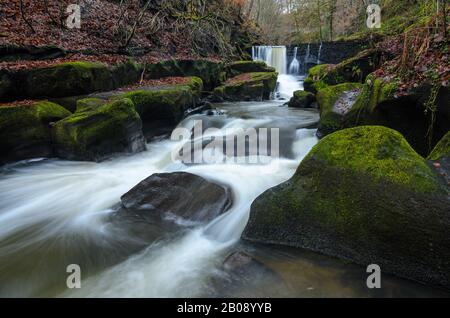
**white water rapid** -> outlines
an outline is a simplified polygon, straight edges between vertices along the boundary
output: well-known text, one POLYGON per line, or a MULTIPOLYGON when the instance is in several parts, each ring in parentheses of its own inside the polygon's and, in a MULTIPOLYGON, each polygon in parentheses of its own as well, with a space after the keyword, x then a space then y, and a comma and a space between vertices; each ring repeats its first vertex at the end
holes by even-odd
MULTIPOLYGON (((150 142, 147 151, 130 156, 123 155, 101 163, 74 162, 58 160, 34 160, 4 167, 0 171, 0 297, 252 297, 303 296, 308 297, 341 296, 367 296, 367 289, 362 287, 361 273, 365 271, 359 267, 341 263, 333 259, 300 251, 285 251, 281 246, 274 249, 268 247, 248 246, 239 241, 247 222, 251 204, 261 193, 289 179, 295 172, 301 161, 317 142, 314 129, 306 129, 318 121, 318 113, 314 110, 291 109, 283 105, 285 100, 263 102, 229 103, 218 105, 219 115, 198 114, 186 118, 179 126, 192 127, 194 120, 201 120, 224 133, 241 128, 280 128, 280 156, 265 164, 244 165, 235 163, 186 165, 179 161, 172 161, 172 153, 181 149, 186 140, 174 141, 164 138, 150 142), (142 220, 114 217, 121 196, 141 181, 154 173, 186 171, 229 186, 233 194, 233 205, 226 213, 206 225, 183 229, 176 232, 162 233, 142 220), (231 280, 223 270, 222 264, 228 253, 247 249, 273 269, 283 280, 274 282, 270 276, 262 274, 244 284, 231 280), (66 267, 72 264, 80 265, 82 278, 80 289, 68 289, 66 267)), ((254 52, 270 61, 280 71, 278 97, 288 99, 302 84, 299 78, 286 73, 285 49, 268 49, 255 48, 254 52)), ((407 284, 399 295, 412 295, 414 288, 407 284)), ((383 275, 384 284, 399 285, 383 275)))
MULTIPOLYGON (((33 296, 130 297, 166 297, 207 295, 209 291, 204 281, 217 271, 217 267, 239 238, 246 224, 251 203, 262 192, 290 178, 303 158, 317 141, 314 130, 297 128, 317 122, 317 113, 279 107, 282 102, 270 102, 222 104, 225 115, 212 117, 221 131, 240 128, 283 127, 281 143, 289 143, 288 156, 272 160, 268 165, 206 164, 187 166, 180 162, 171 162, 171 153, 181 148, 185 141, 172 141, 164 139, 150 143, 146 152, 130 156, 123 156, 101 163, 90 163, 49 160, 26 162, 4 168, 0 177, 0 290, 0 296, 33 296), (173 171, 187 171, 229 186, 233 192, 233 206, 229 211, 209 224, 157 241, 144 250, 130 257, 127 252, 127 245, 132 245, 134 239, 126 229, 108 220, 113 206, 120 202, 120 197, 138 183, 152 174, 173 171), (65 280, 59 281, 64 275, 67 264, 78 264, 89 273, 80 290, 68 291, 64 289, 65 280)), ((209 115, 193 115, 179 124, 190 128, 193 120, 211 120, 209 115)))

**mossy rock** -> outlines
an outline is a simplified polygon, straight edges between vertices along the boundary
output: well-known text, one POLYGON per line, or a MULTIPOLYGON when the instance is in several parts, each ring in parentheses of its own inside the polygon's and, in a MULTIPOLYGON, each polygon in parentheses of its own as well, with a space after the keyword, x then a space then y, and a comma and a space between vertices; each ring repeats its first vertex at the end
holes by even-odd
POLYGON ((373 49, 365 50, 353 57, 343 61, 336 65, 328 64, 318 65, 310 69, 304 84, 306 90, 314 93, 330 85, 335 85, 348 82, 353 82, 364 83, 367 76, 379 68, 381 60, 381 52, 373 49))
POLYGON ((197 98, 198 99, 200 99, 204 88, 203 80, 201 78, 194 76, 190 77, 186 77, 186 83, 180 84, 175 87, 177 87, 181 88, 185 87, 189 88, 192 92, 193 96, 197 98))
POLYGON ((312 93, 301 90, 294 92, 294 96, 289 100, 288 106, 294 108, 311 108, 313 104, 316 100, 315 96, 312 93))
POLYGON ((119 96, 121 98, 128 98, 132 100, 135 106, 135 108, 143 120, 167 120, 176 125, 182 118, 185 111, 189 108, 194 105, 194 99, 192 90, 190 88, 183 86, 179 87, 167 88, 151 90, 138 90, 125 93, 119 96))
POLYGON ((214 94, 220 98, 232 101, 258 101, 270 99, 271 95, 275 90, 277 81, 278 74, 275 72, 270 72, 266 73, 262 72, 258 72, 254 73, 245 73, 230 79, 223 85, 214 89, 214 94))
MULTIPOLYGON (((184 84, 171 87, 154 89, 131 91, 118 96, 121 98, 128 98, 132 100, 138 113, 142 119, 144 126, 144 133, 148 141, 154 137, 164 135, 171 132, 183 118, 186 111, 190 108, 194 107, 197 99, 196 95, 189 85, 184 84)), ((192 83, 200 84, 194 80, 192 83)))
POLYGON ((106 91, 114 89, 114 85, 110 71, 106 65, 101 63, 81 62, 69 62, 45 68, 35 69, 26 71, 26 95, 28 98, 47 97, 62 97, 80 95, 91 93, 97 91, 106 91))
POLYGON ((244 73, 265 72, 277 72, 273 67, 269 67, 265 62, 259 61, 236 61, 231 63, 230 63, 225 66, 225 70, 227 75, 227 78, 231 78, 240 75, 244 73))
POLYGON ((221 75, 223 71, 223 63, 207 60, 177 60, 173 59, 171 60, 162 61, 154 64, 147 65, 146 73, 146 77, 152 79, 158 79, 164 77, 184 76, 185 77, 193 76, 201 78, 206 90, 212 90, 221 83, 221 75))
POLYGON ((135 153, 145 150, 145 140, 142 131, 142 123, 138 114, 135 110, 134 105, 130 99, 121 99, 106 103, 100 101, 98 106, 94 107, 95 101, 89 100, 89 106, 64 119, 57 122, 52 128, 52 134, 55 146, 55 152, 58 157, 71 160, 92 161, 100 161, 105 159, 116 153, 135 153))
POLYGON ((450 88, 442 86, 435 86, 428 83, 423 83, 407 92, 402 94, 398 94, 398 81, 394 79, 390 80, 376 77, 373 73, 367 77, 366 82, 358 99, 350 112, 345 115, 343 127, 346 128, 362 125, 382 125, 397 130, 402 134, 418 153, 425 157, 428 156, 433 148, 448 131, 448 127, 450 127, 450 109, 448 101, 450 100, 450 88), (425 111, 425 105, 431 101, 435 110, 434 117, 435 118, 433 126, 430 126, 433 115, 433 111, 425 111))
POLYGON ((59 105, 46 101, 40 101, 33 105, 13 106, 8 106, 0 107, 0 164, 4 164, 27 159, 47 157, 53 156, 52 144, 51 139, 49 124, 71 115, 72 114, 59 105))
MULTIPOLYGON (((352 91, 359 91, 363 85, 356 83, 346 83, 332 86, 328 86, 320 90, 319 91, 316 96, 320 111, 320 119, 317 136, 321 138, 338 130, 343 128, 343 121, 345 112, 337 107, 336 103, 339 101, 345 103, 352 104, 352 101, 341 101, 340 98, 345 98, 345 94, 352 91)), ((353 107, 352 105, 348 105, 348 107, 353 107)))
POLYGON ((84 98, 86 99, 81 99, 77 101, 76 113, 78 113, 95 110, 107 103, 107 101, 97 98, 84 98))
POLYGON ((441 140, 436 146, 431 153, 428 158, 428 160, 431 160, 436 161, 441 159, 445 157, 450 157, 450 130, 441 140))
POLYGON ((130 59, 125 62, 115 65, 110 68, 114 88, 118 88, 130 84, 138 82, 140 79, 144 70, 143 65, 136 62, 136 61, 130 59))
POLYGON ((450 211, 449 190, 444 181, 424 159, 414 151, 401 134, 388 128, 376 126, 362 126, 339 131, 324 138, 316 145, 304 160, 291 180, 264 193, 252 205, 250 219, 242 237, 246 240, 304 248, 354 262, 362 265, 377 264, 386 272, 432 285, 450 288, 450 238, 447 233, 450 223, 450 211))
POLYGON ((0 100, 5 101, 10 101, 22 98, 34 99, 39 98, 48 98, 53 99, 87 95, 96 92, 101 92, 110 91, 122 86, 134 83, 140 79, 143 69, 142 65, 135 63, 132 59, 114 66, 109 66, 103 63, 85 62, 81 61, 75 62, 68 62, 43 68, 27 69, 16 71, 4 70, 0 72, 0 100))
POLYGON ((313 67, 308 70, 308 75, 304 80, 304 87, 305 91, 315 94, 321 89, 325 88, 329 85, 324 81, 322 80, 333 66, 332 64, 320 64, 322 65, 317 65, 313 67))

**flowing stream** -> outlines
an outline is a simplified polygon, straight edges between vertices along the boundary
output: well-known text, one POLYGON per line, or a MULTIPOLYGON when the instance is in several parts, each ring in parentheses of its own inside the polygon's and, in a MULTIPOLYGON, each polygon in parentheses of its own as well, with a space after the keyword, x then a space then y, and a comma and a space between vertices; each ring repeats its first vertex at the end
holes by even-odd
MULTIPOLYGON (((240 128, 280 128, 280 156, 265 164, 243 165, 235 163, 186 165, 178 161, 172 161, 171 153, 181 148, 185 141, 173 141, 166 137, 149 143, 147 151, 130 156, 123 155, 101 163, 73 162, 57 160, 34 160, 3 167, 0 176, 0 297, 28 296, 61 297, 142 297, 289 296, 404 296, 427 295, 435 292, 395 278, 386 278, 387 292, 369 292, 365 286, 365 271, 361 267, 346 264, 330 258, 298 250, 250 245, 240 242, 240 237, 248 220, 250 207, 254 199, 266 190, 287 180, 294 174, 300 162, 317 142, 314 129, 307 129, 318 120, 317 111, 290 109, 283 105, 284 100, 262 102, 228 103, 217 106, 222 112, 214 116, 199 114, 188 117, 181 123, 180 127, 191 127, 194 120, 200 120, 224 132, 240 128), (186 171, 229 186, 233 193, 233 205, 229 211, 208 224, 171 233, 154 233, 147 225, 111 218, 121 196, 142 180, 155 173, 186 171), (253 277, 251 285, 233 282, 223 270, 222 264, 228 253, 244 249, 276 272, 280 278, 274 282, 272 276, 263 274, 253 277), (66 289, 67 267, 70 263, 79 265, 82 272, 82 289, 66 289)), ((287 98, 303 84, 298 77, 281 74, 278 92, 281 97, 287 98)))

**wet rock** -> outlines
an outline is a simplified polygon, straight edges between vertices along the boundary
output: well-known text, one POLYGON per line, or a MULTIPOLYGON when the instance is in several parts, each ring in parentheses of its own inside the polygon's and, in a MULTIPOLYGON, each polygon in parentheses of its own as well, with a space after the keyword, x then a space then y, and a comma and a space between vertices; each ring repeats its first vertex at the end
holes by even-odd
POLYGON ((50 130, 50 123, 60 120, 71 115, 71 113, 59 105, 49 102, 44 101, 31 105, 0 107, 0 164, 3 164, 27 159, 47 157, 53 157, 53 152, 50 130))
POLYGON ((102 63, 85 62, 79 61, 77 62, 67 62, 42 68, 26 69, 14 71, 6 70, 0 71, 0 100, 9 101, 26 98, 30 99, 51 98, 59 98, 91 94, 95 92, 110 91, 122 86, 136 82, 140 77, 142 67, 133 61, 129 61, 112 67, 102 63))
POLYGON ((231 78, 240 75, 244 73, 263 72, 273 72, 277 71, 274 68, 270 67, 265 63, 261 61, 237 61, 228 64, 225 66, 225 70, 227 74, 227 78, 231 78))
POLYGON ((242 238, 247 240, 305 248, 364 265, 377 263, 385 272, 436 286, 450 288, 450 240, 448 233, 450 222, 450 211, 449 188, 445 181, 428 162, 418 155, 397 131, 378 126, 364 126, 356 128, 341 130, 326 137, 317 144, 301 164, 293 178, 287 182, 264 193, 252 205, 250 219, 242 238))
POLYGON ((245 73, 230 79, 222 86, 218 87, 214 90, 214 94, 220 98, 231 101, 256 101, 269 100, 276 87, 278 73, 274 72, 270 72, 268 73, 245 73))
POLYGON ((122 99, 106 103, 103 100, 90 99, 83 100, 79 103, 77 112, 56 123, 52 128, 52 133, 56 155, 60 158, 72 160, 93 161, 101 161, 108 158, 115 153, 136 153, 145 150, 145 140, 142 131, 142 123, 131 100, 127 99, 122 99))
POLYGON ((313 67, 308 71, 308 75, 304 82, 305 90, 314 93, 330 85, 335 85, 350 82, 363 83, 368 75, 380 67, 382 56, 386 55, 385 53, 375 49, 369 49, 361 52, 355 56, 335 65, 331 64, 324 64, 313 67))
POLYGON ((300 90, 295 92, 294 91, 294 96, 292 97, 288 103, 289 108, 290 107, 297 108, 312 108, 314 103, 316 99, 313 93, 300 90))
POLYGON ((322 138, 342 128, 345 114, 352 108, 356 101, 356 98, 360 93, 362 85, 357 83, 346 83, 333 86, 329 86, 320 90, 319 91, 316 96, 320 111, 320 121, 317 133, 318 138, 322 138))
POLYGON ((274 291, 277 289, 285 289, 285 285, 282 277, 264 264, 245 252, 241 251, 237 251, 228 255, 225 259, 222 265, 222 272, 217 275, 213 280, 213 285, 216 286, 216 292, 218 297, 242 297, 255 294, 259 295, 258 290, 261 290, 261 296, 265 295, 265 289, 269 287, 274 291))
POLYGON ((144 180, 127 193, 121 198, 123 208, 139 215, 145 218, 152 219, 156 218, 182 225, 195 225, 211 221, 221 214, 225 212, 231 205, 232 200, 230 190, 226 187, 209 181, 201 177, 189 173, 181 172, 169 173, 155 174, 144 180))
POLYGON ((450 88, 443 86, 433 86, 427 83, 423 83, 407 92, 398 93, 399 83, 394 79, 379 78, 371 74, 362 88, 362 91, 351 110, 345 116, 343 123, 343 129, 363 125, 381 125, 391 128, 400 132, 417 152, 426 158, 433 148, 449 130, 450 124, 450 109, 449 105, 450 95, 450 88), (432 100, 435 111, 425 111, 430 100, 432 100))

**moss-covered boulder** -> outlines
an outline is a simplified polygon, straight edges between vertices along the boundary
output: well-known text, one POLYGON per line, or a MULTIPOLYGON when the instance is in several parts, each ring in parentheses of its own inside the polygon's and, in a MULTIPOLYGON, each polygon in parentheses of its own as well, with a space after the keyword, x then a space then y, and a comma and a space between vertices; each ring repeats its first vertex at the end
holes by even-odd
POLYGON ((17 70, 4 70, 0 71, 0 101, 10 101, 23 98, 33 99, 40 98, 58 98, 85 95, 98 92, 110 91, 122 86, 137 82, 140 78, 142 73, 143 67, 131 60, 112 66, 101 63, 80 61, 63 63, 41 68, 17 70))
POLYGON ((194 60, 178 60, 172 59, 170 60, 163 61, 153 64, 149 64, 146 68, 146 78, 153 79, 158 79, 164 77, 184 76, 185 77, 193 76, 201 78, 206 90, 211 90, 220 84, 223 78, 222 74, 223 72, 223 63, 204 59, 194 60))
POLYGON ((275 72, 270 72, 266 73, 262 72, 258 72, 254 73, 245 73, 230 79, 223 85, 214 90, 215 95, 226 100, 235 101, 258 101, 270 99, 271 95, 275 90, 277 81, 278 74, 275 72))
POLYGON ((142 119, 144 126, 144 132, 147 139, 164 134, 170 133, 182 119, 187 109, 194 107, 196 99, 193 91, 190 87, 183 85, 172 87, 140 90, 128 92, 118 96, 121 98, 128 98, 132 100, 138 113, 142 119))
POLYGON ((425 283, 450 288, 450 239, 448 232, 450 225, 450 209, 449 190, 441 178, 420 155, 416 153, 398 132, 384 127, 374 126, 363 126, 355 128, 342 130, 326 137, 317 144, 304 160, 291 180, 264 193, 252 205, 250 219, 243 235, 244 240, 285 245, 308 249, 364 265, 378 264, 385 273, 391 273, 425 283))
POLYGON ((315 93, 321 89, 329 85, 335 85, 348 82, 356 82, 363 83, 368 75, 380 67, 382 53, 379 51, 374 49, 370 49, 361 52, 353 57, 343 61, 336 65, 327 64, 315 66, 308 71, 308 75, 304 82, 305 90, 315 93))
POLYGON ((342 129, 344 116, 351 110, 356 100, 357 96, 359 96, 362 85, 357 83, 345 83, 332 86, 328 86, 320 90, 319 91, 316 96, 320 111, 320 120, 317 135, 320 139, 321 138, 338 130, 342 129))
POLYGON ((273 68, 268 66, 265 62, 259 61, 236 61, 231 63, 230 63, 225 66, 225 71, 227 75, 227 78, 231 78, 245 73, 264 72, 273 72, 277 71, 273 68))
POLYGON ((80 107, 80 111, 64 119, 57 122, 52 128, 52 134, 55 147, 55 152, 58 157, 71 160, 92 161, 100 161, 105 159, 116 153, 135 153, 145 150, 145 140, 142 131, 142 123, 138 114, 135 110, 133 102, 129 99, 121 99, 106 103, 99 101, 99 105, 95 106, 95 101, 90 99, 88 107, 80 107))
POLYGON ((46 157, 53 157, 53 152, 49 124, 71 115, 72 114, 59 105, 46 101, 37 102, 33 105, 4 106, 0 107, 0 164, 4 164, 27 159, 46 157))
POLYGON ((127 60, 127 61, 110 67, 110 70, 114 88, 118 88, 127 85, 138 82, 140 79, 144 70, 144 66, 131 59, 127 60))
POLYGON ((423 83, 407 92, 398 93, 399 84, 395 79, 379 78, 372 73, 367 79, 362 91, 353 107, 345 117, 343 127, 347 128, 362 125, 382 125, 397 130, 402 134, 418 153, 425 157, 429 155, 432 149, 447 132, 450 126, 450 87, 423 83))
POLYGON ((294 108, 312 108, 314 103, 316 100, 315 96, 312 93, 301 90, 294 92, 294 96, 289 100, 288 106, 294 108))
POLYGON ((431 153, 428 158, 428 160, 432 160, 434 161, 439 160, 445 157, 449 157, 450 159, 450 130, 441 140, 436 146, 431 153))
POLYGON ((60 97, 87 94, 97 91, 106 91, 114 88, 112 77, 107 65, 101 63, 83 62, 69 62, 45 68, 34 69, 26 72, 26 95, 28 98, 49 97, 60 97))
POLYGON ((304 87, 305 91, 310 92, 316 94, 319 90, 324 88, 328 86, 328 85, 323 79, 326 75, 328 72, 333 66, 332 64, 320 64, 322 65, 317 65, 313 67, 308 70, 308 75, 304 80, 304 87))

